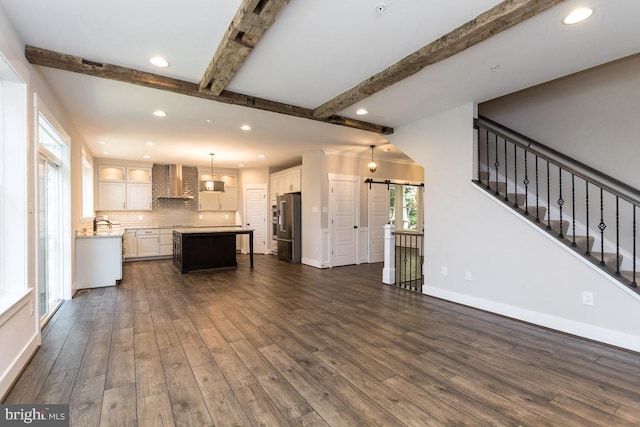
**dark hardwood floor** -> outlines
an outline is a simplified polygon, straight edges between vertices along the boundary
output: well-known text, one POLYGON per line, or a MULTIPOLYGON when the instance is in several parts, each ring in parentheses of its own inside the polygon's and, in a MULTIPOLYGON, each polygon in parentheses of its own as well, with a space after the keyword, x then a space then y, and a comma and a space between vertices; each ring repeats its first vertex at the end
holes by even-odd
POLYGON ((256 269, 248 269, 248 257, 240 255, 238 269, 180 275, 169 260, 125 263, 125 277, 119 286, 81 292, 71 301, 66 301, 43 331, 43 343, 4 403, 70 403, 72 426, 223 425, 305 426, 320 425, 441 426, 445 425, 570 426, 640 426, 640 355, 591 342, 381 284, 380 263, 321 270, 277 260, 274 256, 256 256, 256 269))

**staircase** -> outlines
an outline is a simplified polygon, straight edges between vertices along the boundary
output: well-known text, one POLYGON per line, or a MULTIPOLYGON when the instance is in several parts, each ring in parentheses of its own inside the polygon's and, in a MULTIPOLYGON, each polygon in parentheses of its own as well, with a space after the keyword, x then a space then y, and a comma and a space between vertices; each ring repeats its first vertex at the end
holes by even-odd
POLYGON ((506 128, 486 118, 481 117, 474 122, 478 133, 478 159, 476 184, 535 224, 636 293, 640 294, 637 284, 640 274, 636 257, 637 230, 636 215, 640 200, 640 191, 635 189, 516 132, 506 128))

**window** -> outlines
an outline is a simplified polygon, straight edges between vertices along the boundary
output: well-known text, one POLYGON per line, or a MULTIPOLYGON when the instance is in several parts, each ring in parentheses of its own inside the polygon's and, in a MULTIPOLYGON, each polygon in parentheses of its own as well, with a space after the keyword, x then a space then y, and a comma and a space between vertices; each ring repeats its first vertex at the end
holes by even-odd
POLYGON ((27 89, 26 85, 0 54, 0 325, 3 320, 2 314, 22 299, 28 293, 28 258, 27 167, 27 89))
POLYGON ((89 218, 94 216, 94 195, 93 191, 94 187, 94 173, 92 161, 83 148, 82 153, 82 216, 85 218, 89 218))
POLYGON ((389 192, 390 203, 389 204, 389 212, 390 224, 395 225, 397 230, 413 230, 422 231, 423 220, 422 209, 423 211, 422 200, 422 191, 421 187, 409 185, 390 185, 389 192))

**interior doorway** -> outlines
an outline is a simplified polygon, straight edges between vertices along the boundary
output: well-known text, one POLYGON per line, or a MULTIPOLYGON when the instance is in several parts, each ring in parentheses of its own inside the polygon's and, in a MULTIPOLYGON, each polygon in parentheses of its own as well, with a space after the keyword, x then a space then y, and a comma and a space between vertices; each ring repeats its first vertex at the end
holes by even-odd
POLYGON ((269 250, 267 243, 267 214, 268 210, 267 199, 267 190, 266 185, 263 186, 253 185, 251 186, 245 186, 244 190, 245 222, 245 226, 254 229, 253 237, 254 253, 267 254, 269 250))
POLYGON ((332 241, 331 266, 338 266, 358 264, 359 206, 360 190, 360 177, 356 176, 349 176, 333 174, 329 174, 329 180, 330 194, 329 203, 331 234, 332 241))
POLYGON ((69 189, 68 176, 64 172, 68 158, 68 146, 63 137, 43 114, 38 113, 38 157, 37 161, 38 181, 37 186, 38 210, 38 310, 41 325, 45 324, 61 303, 65 295, 65 287, 70 288, 70 279, 69 274, 70 267, 69 234, 67 200, 69 200, 69 189))

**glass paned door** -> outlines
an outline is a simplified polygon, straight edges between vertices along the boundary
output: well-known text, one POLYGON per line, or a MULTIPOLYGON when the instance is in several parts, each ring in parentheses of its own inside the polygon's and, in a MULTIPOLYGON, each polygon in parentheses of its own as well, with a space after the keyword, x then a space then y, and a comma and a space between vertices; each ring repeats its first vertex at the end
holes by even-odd
POLYGON ((38 273, 39 310, 41 322, 45 322, 62 299, 62 243, 61 202, 62 194, 60 169, 58 165, 45 157, 41 155, 38 160, 38 182, 39 212, 38 225, 39 244, 38 252, 39 256, 38 273))

